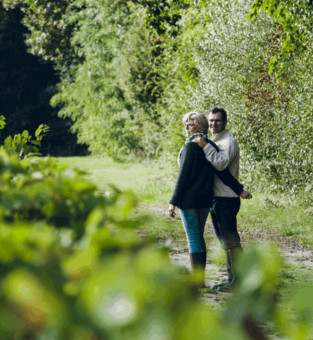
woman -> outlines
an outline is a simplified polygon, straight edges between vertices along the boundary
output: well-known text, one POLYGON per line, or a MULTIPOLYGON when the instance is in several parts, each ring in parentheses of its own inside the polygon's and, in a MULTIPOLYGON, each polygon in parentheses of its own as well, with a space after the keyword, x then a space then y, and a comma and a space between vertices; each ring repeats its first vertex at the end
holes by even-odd
POLYGON ((204 237, 204 230, 205 224, 213 199, 213 187, 214 175, 217 174, 225 184, 229 186, 236 194, 240 195, 243 191, 243 187, 230 173, 228 169, 221 171, 217 171, 206 159, 202 149, 198 144, 191 142, 200 134, 218 150, 217 146, 207 138, 208 122, 204 115, 196 112, 189 112, 184 116, 182 121, 184 125, 187 137, 186 142, 179 155, 179 170, 174 190, 171 198, 168 210, 170 217, 175 217, 175 207, 179 208, 180 214, 186 233, 190 255, 192 270, 194 271, 199 270, 201 274, 201 286, 205 287, 204 278, 204 271, 206 263, 206 247, 204 237))

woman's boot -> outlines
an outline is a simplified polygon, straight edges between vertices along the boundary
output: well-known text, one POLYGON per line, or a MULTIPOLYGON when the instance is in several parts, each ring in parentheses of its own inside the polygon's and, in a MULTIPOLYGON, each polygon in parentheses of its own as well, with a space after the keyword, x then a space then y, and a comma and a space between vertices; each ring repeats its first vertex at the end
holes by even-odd
POLYGON ((191 253, 190 255, 192 271, 195 272, 197 272, 199 275, 199 286, 202 288, 206 287, 205 286, 205 273, 206 257, 206 253, 204 252, 198 252, 196 253, 191 253))

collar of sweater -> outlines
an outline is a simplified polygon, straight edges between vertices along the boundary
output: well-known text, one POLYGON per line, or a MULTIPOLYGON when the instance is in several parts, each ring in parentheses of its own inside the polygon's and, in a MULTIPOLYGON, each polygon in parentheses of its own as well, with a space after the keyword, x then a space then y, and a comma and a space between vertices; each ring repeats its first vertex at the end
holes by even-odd
POLYGON ((215 142, 216 141, 220 139, 226 134, 228 133, 228 129, 224 129, 224 130, 218 133, 214 134, 212 134, 212 136, 211 140, 215 142))
POLYGON ((208 139, 207 134, 203 133, 196 133, 194 134, 189 138, 186 139, 186 143, 190 143, 191 142, 196 138, 201 136, 206 139, 208 139))

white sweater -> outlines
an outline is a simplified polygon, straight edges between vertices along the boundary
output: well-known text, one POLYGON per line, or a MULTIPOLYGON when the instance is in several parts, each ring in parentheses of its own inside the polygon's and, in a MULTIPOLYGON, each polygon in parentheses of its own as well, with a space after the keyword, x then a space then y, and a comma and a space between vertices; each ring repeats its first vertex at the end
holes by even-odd
MULTIPOLYGON (((221 132, 213 135, 211 139, 219 147, 220 151, 218 153, 216 150, 211 144, 207 144, 203 149, 205 154, 206 159, 210 161, 213 166, 218 170, 222 170, 228 167, 231 173, 234 177, 238 179, 239 173, 239 162, 240 152, 238 143, 236 139, 231 135, 227 129, 225 129, 221 132)), ((215 174, 214 185, 214 197, 239 197, 236 193, 222 182, 215 174)))

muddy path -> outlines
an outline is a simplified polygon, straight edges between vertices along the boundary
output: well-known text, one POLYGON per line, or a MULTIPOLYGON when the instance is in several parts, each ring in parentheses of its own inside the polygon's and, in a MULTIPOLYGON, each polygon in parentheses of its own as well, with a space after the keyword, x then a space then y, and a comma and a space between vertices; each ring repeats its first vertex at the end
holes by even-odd
MULTIPOLYGON (((239 226, 238 230, 240 235, 243 248, 246 249, 256 244, 264 242, 272 242, 277 246, 281 253, 285 262, 303 269, 312 270, 312 283, 313 281, 313 250, 303 246, 300 241, 293 238, 281 236, 274 232, 270 232, 261 228, 260 229, 245 231, 247 230, 241 230, 239 226)), ((216 246, 217 242, 215 239, 213 228, 209 219, 207 221, 205 231, 205 237, 208 249, 208 256, 205 275, 207 289, 202 290, 201 300, 206 301, 215 305, 218 307, 222 307, 224 301, 228 298, 229 294, 211 290, 210 288, 215 284, 222 281, 227 278, 227 274, 225 266, 216 266, 210 257, 210 248, 216 246)), ((169 254, 172 261, 176 264, 190 270, 190 259, 186 243, 186 247, 173 247, 169 254)), ((167 216, 167 209, 154 206, 149 206, 149 210, 159 215, 167 216)))
MULTIPOLYGON (((217 304, 222 306, 224 301, 229 297, 229 293, 222 293, 211 289, 213 285, 227 279, 227 274, 225 266, 218 266, 211 261, 210 256, 210 250, 209 246, 207 262, 205 272, 205 280, 207 289, 203 289, 201 295, 201 300, 205 301, 212 304, 217 304)), ((303 269, 312 269, 312 283, 313 281, 313 251, 309 249, 306 249, 300 245, 290 244, 289 240, 283 240, 282 237, 279 244, 275 241, 271 240, 278 246, 285 262, 289 263, 303 269)), ((190 260, 188 251, 185 249, 180 249, 178 248, 171 252, 170 253, 170 257, 175 264, 182 266, 190 270, 190 260)), ((259 236, 256 243, 251 236, 250 241, 243 241, 242 243, 244 250, 253 245, 260 242, 259 236)), ((208 223, 207 228, 212 227, 208 223)))

